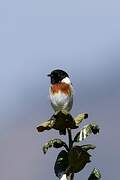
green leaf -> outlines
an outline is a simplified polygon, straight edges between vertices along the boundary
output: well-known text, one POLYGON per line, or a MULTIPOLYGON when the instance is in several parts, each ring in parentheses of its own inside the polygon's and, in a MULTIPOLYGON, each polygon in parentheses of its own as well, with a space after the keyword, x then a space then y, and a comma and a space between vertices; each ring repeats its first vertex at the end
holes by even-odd
POLYGON ((78 115, 74 118, 74 119, 76 126, 79 126, 82 121, 88 118, 88 114, 86 113, 82 113, 78 115))
POLYGON ((88 180, 100 180, 101 178, 101 174, 99 169, 94 168, 89 177, 88 180))
POLYGON ((90 123, 92 124, 85 125, 76 135, 74 139, 74 142, 79 142, 85 139, 92 134, 95 134, 99 133, 99 126, 95 123, 90 123))
POLYGON ((55 173, 58 178, 62 178, 61 177, 64 173, 66 170, 68 166, 68 153, 64 150, 62 150, 58 155, 55 163, 54 170, 55 173))
POLYGON ((91 155, 84 149, 80 147, 82 146, 76 146, 72 147, 72 148, 68 154, 69 166, 67 170, 68 175, 70 173, 76 173, 80 171, 84 168, 87 163, 92 162, 90 161, 90 157, 91 155))
POLYGON ((65 135, 66 133, 66 129, 69 128, 74 129, 78 128, 80 123, 85 119, 88 118, 88 114, 86 113, 82 113, 73 118, 72 115, 65 111, 59 111, 55 112, 49 120, 45 121, 37 126, 36 128, 39 133, 40 133, 46 130, 50 130, 52 129, 59 130, 60 135, 65 135))
POLYGON ((66 143, 59 139, 55 139, 48 141, 45 145, 44 143, 43 150, 44 154, 47 154, 45 153, 49 150, 48 149, 52 147, 56 148, 60 148, 64 146, 68 151, 68 148, 66 144, 66 143))
POLYGON ((92 150, 96 148, 96 146, 91 144, 88 144, 80 146, 81 148, 87 151, 92 150))
POLYGON ((53 119, 55 123, 54 122, 53 128, 57 130, 59 130, 60 135, 66 135, 66 129, 68 128, 75 129, 79 127, 77 126, 76 125, 74 119, 72 116, 72 115, 65 111, 59 111, 57 112, 53 115, 51 119, 53 119))

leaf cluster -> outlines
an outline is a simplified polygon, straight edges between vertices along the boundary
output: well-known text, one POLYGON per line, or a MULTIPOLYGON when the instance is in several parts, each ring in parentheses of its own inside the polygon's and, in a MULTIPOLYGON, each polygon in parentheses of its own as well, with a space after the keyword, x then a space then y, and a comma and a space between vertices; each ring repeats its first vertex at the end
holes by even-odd
MULTIPOLYGON (((84 140, 89 136, 92 134, 96 134, 99 133, 99 126, 94 122, 93 122, 82 127, 76 134, 74 138, 72 136, 72 129, 78 129, 81 122, 89 117, 87 113, 82 113, 73 118, 72 115, 64 111, 59 111, 52 115, 52 117, 47 121, 41 124, 37 127, 38 132, 44 132, 42 131, 53 129, 58 130, 60 135, 66 135, 66 131, 68 134, 68 144, 62 140, 56 138, 51 140, 44 144, 43 149, 44 154, 46 154, 48 150, 49 149, 53 147, 54 148, 64 148, 64 150, 60 151, 60 152, 57 157, 54 167, 55 174, 58 178, 62 180, 62 178, 65 174, 67 179, 72 175, 73 178, 75 172, 76 173, 77 173, 81 171, 86 165, 87 164, 91 162, 90 156, 91 158, 91 156, 88 151, 96 148, 96 146, 91 144, 80 145, 76 145, 76 143, 79 143, 84 140)), ((88 179, 89 180, 99 180, 101 177, 100 171, 96 169, 94 169, 88 179)))

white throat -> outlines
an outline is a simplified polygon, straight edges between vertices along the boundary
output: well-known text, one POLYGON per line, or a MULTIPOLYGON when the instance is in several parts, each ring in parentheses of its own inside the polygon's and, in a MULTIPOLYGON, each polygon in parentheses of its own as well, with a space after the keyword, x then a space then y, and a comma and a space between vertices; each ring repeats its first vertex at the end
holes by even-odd
POLYGON ((68 84, 71 84, 71 82, 69 78, 70 77, 65 77, 61 82, 68 84))

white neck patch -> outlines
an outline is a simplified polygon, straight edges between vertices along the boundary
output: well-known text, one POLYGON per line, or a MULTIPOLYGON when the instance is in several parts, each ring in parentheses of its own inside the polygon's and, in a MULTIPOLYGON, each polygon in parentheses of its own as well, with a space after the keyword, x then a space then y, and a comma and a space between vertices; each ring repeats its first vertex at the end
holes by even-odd
POLYGON ((70 77, 65 77, 61 82, 68 84, 71 84, 71 82, 69 78, 70 77))

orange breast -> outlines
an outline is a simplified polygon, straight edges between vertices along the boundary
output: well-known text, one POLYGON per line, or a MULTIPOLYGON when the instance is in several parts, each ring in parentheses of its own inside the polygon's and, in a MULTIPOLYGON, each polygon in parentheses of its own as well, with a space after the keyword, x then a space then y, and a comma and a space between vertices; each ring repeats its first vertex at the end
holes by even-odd
POLYGON ((57 93, 59 91, 63 92, 65 94, 71 94, 71 88, 69 84, 63 83, 57 83, 59 84, 54 84, 51 86, 51 90, 53 94, 57 93))

